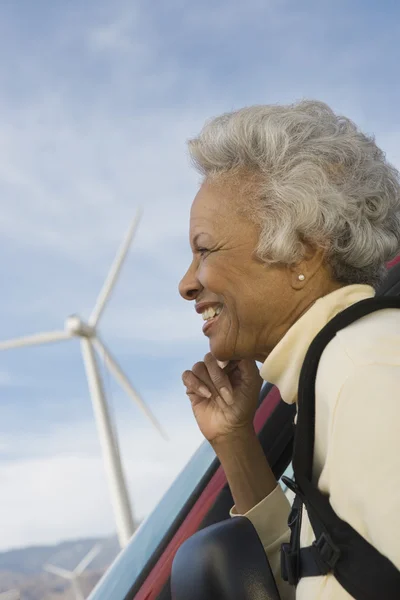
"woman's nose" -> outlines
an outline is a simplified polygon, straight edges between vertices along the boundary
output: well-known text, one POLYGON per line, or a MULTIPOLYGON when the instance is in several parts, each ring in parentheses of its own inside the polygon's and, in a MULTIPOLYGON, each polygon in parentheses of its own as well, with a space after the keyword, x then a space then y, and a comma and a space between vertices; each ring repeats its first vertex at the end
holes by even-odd
POLYGON ((200 283, 197 279, 195 275, 194 271, 191 266, 182 279, 179 284, 179 292, 183 299, 188 300, 195 300, 202 287, 200 283))

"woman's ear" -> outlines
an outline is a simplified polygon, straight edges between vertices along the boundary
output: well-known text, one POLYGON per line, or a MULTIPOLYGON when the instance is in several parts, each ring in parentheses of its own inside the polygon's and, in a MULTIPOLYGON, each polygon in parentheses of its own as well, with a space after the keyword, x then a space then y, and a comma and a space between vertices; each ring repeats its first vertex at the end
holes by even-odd
POLYGON ((297 263, 288 266, 289 278, 291 287, 296 290, 300 290, 307 286, 310 281, 314 279, 315 276, 323 271, 325 276, 327 275, 324 260, 325 262, 326 250, 312 246, 309 244, 304 244, 304 255, 302 260, 297 263))

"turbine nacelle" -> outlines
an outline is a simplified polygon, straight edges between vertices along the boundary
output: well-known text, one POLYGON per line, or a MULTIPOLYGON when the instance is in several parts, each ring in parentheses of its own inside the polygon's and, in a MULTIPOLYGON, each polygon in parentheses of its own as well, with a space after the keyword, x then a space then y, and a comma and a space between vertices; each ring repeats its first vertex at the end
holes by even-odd
POLYGON ((94 327, 89 325, 82 320, 78 315, 74 314, 68 317, 65 322, 65 331, 72 336, 76 336, 80 337, 91 338, 95 337, 96 331, 94 327))

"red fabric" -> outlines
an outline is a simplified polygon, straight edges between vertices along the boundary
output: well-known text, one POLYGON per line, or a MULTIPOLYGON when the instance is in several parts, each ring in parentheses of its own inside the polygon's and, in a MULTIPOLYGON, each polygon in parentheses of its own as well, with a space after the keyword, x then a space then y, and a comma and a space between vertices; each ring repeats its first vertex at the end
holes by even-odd
POLYGON ((400 263, 400 255, 391 261, 392 262, 387 263, 387 267, 390 269, 391 268, 397 264, 400 263))

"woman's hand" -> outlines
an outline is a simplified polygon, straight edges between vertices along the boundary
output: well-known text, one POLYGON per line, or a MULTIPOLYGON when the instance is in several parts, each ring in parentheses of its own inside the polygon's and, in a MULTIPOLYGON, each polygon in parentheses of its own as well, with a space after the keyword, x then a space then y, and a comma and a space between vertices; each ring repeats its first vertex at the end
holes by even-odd
POLYGON ((258 368, 255 362, 250 360, 232 361, 223 369, 219 366, 217 360, 209 352, 205 357, 203 362, 196 363, 191 370, 185 371, 182 376, 183 382, 187 389, 186 393, 190 398, 194 414, 200 429, 206 439, 212 444, 252 428, 254 416, 257 408, 259 395, 262 383, 258 368))

